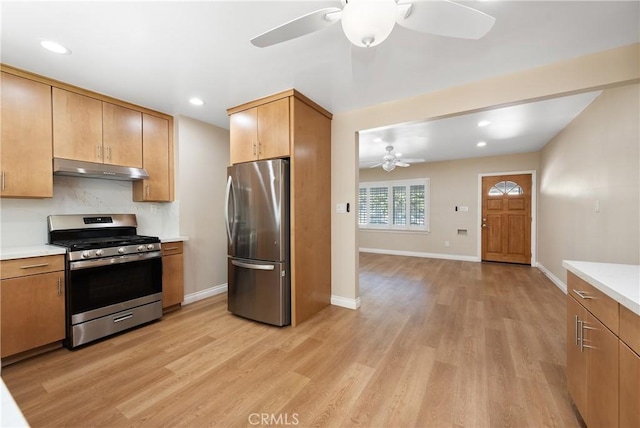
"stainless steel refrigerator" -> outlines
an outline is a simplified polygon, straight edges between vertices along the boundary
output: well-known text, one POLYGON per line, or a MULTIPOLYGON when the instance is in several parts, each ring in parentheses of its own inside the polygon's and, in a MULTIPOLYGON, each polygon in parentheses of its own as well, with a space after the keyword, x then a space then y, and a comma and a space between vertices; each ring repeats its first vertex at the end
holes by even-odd
POLYGON ((233 313, 242 317, 274 325, 281 326, 290 324, 291 312, 289 250, 289 160, 277 159, 238 164, 228 167, 228 178, 226 192, 226 229, 228 240, 228 310, 233 313))

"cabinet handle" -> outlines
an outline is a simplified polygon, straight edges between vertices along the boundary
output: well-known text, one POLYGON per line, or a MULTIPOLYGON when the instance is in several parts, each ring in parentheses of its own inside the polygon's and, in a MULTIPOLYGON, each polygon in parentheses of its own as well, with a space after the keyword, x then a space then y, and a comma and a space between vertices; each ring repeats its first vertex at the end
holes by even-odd
POLYGON ((581 299, 594 299, 594 297, 590 296, 587 295, 585 291, 580 291, 573 289, 573 292, 578 295, 581 299))
POLYGON ((22 266, 21 265, 20 269, 28 269, 35 268, 44 267, 49 265, 49 263, 41 263, 43 264, 38 264, 22 266))
POLYGON ((1 177, 1 190, 4 191, 5 189, 5 172, 6 171, 2 170, 1 177))
POLYGON ((581 330, 580 345, 580 351, 583 352, 585 348, 592 349, 596 349, 596 347, 588 345, 585 345, 584 335, 584 331, 585 329, 590 330, 596 330, 596 329, 592 327, 586 326, 584 321, 580 321, 581 327, 580 332, 581 330))
POLYGON ((166 251, 174 250, 178 250, 180 248, 178 247, 168 247, 166 248, 162 248, 166 251))
POLYGON ((261 155, 262 155, 261 142, 259 142, 258 145, 258 154, 261 155))
POLYGON ((58 293, 59 297, 62 293, 61 292, 61 278, 59 277, 57 279, 58 293))
POLYGON ((106 148, 106 152, 107 154, 106 153, 107 160, 111 160, 111 153, 110 146, 107 146, 106 148))
POLYGON ((257 154, 257 145, 255 141, 253 144, 253 155, 256 156, 257 154))
POLYGON ((146 185, 146 196, 149 197, 150 195, 150 186, 148 185, 146 185))
POLYGON ((99 159, 101 158, 101 146, 99 145, 97 146, 96 147, 96 158, 99 159))
POLYGON ((575 342, 576 346, 579 346, 580 345, 579 332, 580 328, 579 330, 580 321, 578 315, 576 315, 574 316, 575 322, 575 342))

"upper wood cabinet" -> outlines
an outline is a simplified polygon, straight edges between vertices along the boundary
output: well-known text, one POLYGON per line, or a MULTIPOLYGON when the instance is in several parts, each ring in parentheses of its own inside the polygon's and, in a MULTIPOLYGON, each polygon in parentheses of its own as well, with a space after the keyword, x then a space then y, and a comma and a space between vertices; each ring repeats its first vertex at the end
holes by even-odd
POLYGON ((53 196, 52 151, 51 86, 25 78, 2 72, 0 78, 0 102, 1 120, 0 154, 1 174, 0 193, 1 197, 24 198, 44 198, 53 196))
POLYGON ((240 106, 235 109, 236 113, 230 113, 230 156, 232 164, 262 159, 286 157, 290 156, 290 96, 285 97, 244 109, 240 106))
POLYGON ((290 231, 291 322, 294 327, 309 318, 330 304, 331 294, 331 132, 332 114, 294 89, 283 92, 226 110, 230 116, 230 159, 232 164, 263 159, 288 157, 290 161, 290 231))
POLYGON ((173 200, 173 158, 170 129, 171 128, 169 120, 143 113, 143 168, 149 173, 149 178, 144 180, 140 180, 133 183, 134 201, 150 201, 161 202, 173 200))
POLYGON ((94 162, 142 168, 142 116, 140 112, 106 102, 87 96, 53 87, 53 135, 54 157, 84 161, 94 162))
POLYGON ((123 107, 109 103, 103 102, 102 110, 103 132, 103 145, 104 163, 133 167, 143 167, 143 150, 142 113, 123 107))

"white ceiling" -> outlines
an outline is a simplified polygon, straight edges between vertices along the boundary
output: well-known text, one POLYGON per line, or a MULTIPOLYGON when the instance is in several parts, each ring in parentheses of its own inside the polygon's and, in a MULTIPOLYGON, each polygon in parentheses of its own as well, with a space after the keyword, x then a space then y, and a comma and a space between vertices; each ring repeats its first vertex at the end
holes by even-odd
MULTIPOLYGON (((260 49, 248 43, 250 38, 300 15, 325 7, 342 7, 337 1, 267 1, 59 2, 1 1, 1 62, 173 115, 185 115, 228 129, 226 108, 293 87, 334 113, 338 113, 559 61, 640 41, 640 3, 636 1, 472 1, 460 2, 496 17, 496 25, 484 38, 475 41, 448 38, 421 33, 397 26, 386 41, 379 45, 368 68, 352 67, 350 44, 343 34, 340 25, 275 46, 260 49), (42 49, 38 41, 47 38, 57 40, 73 50, 71 55, 56 55, 42 49), (207 101, 203 107, 190 106, 188 99, 195 95, 207 101)), ((498 146, 485 147, 487 155, 498 146)))
POLYGON ((598 91, 495 109, 487 111, 441 119, 416 123, 400 124, 394 126, 360 132, 360 168, 368 167, 381 161, 382 157, 387 154, 385 148, 389 145, 394 146, 394 153, 402 153, 401 159, 421 158, 429 162, 448 160, 531 152, 538 151, 570 122, 602 92, 598 91), (482 128, 477 125, 482 121, 492 122, 482 128), (487 143, 483 148, 476 145, 481 141, 487 143))

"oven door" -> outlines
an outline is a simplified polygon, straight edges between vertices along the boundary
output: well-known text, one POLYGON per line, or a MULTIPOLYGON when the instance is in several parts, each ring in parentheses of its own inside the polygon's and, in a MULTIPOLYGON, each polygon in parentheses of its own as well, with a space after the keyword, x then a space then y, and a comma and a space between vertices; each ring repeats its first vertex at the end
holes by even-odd
POLYGON ((141 305, 162 299, 162 260, 160 251, 120 256, 101 259, 70 262, 67 288, 68 308, 71 324, 75 324, 103 316, 107 314, 141 305))

